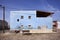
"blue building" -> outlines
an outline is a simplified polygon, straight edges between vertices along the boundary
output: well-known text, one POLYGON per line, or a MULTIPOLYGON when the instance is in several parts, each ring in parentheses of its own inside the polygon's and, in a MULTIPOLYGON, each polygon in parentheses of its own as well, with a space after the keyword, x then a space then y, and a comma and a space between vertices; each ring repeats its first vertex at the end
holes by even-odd
POLYGON ((38 29, 45 28, 42 26, 44 26, 48 29, 52 29, 52 24, 53 20, 51 15, 54 13, 41 11, 31 10, 33 11, 27 10, 29 11, 25 10, 21 10, 23 11, 11 11, 10 14, 10 29, 13 30, 19 29, 26 30, 34 29, 38 29))

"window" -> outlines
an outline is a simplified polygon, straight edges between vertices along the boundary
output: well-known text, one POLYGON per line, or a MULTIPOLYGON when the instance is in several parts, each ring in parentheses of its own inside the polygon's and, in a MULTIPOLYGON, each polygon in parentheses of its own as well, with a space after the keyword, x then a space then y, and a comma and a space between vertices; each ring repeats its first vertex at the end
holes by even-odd
POLYGON ((21 25, 21 29, 23 29, 23 25, 21 25))
POLYGON ((32 29, 31 25, 28 25, 28 28, 31 29, 32 29))
POLYGON ((23 27, 23 25, 20 26, 23 27))
POLYGON ((40 25, 39 27, 38 25, 38 29, 41 29, 40 25))
POLYGON ((16 20, 19 22, 19 19, 16 20))
POLYGON ((27 25, 30 27, 31 27, 31 25, 27 25))
POLYGON ((31 19, 31 16, 28 16, 29 19, 31 19))
POLYGON ((21 19, 23 19, 23 16, 21 16, 21 19))

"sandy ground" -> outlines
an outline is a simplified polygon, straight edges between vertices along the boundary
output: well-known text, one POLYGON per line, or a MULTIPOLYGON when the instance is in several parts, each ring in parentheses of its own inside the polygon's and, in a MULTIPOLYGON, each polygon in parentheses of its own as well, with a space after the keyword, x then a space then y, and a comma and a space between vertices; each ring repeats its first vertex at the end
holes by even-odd
POLYGON ((23 35, 20 33, 16 33, 18 34, 14 33, 3 33, 5 34, 1 33, 0 34, 0 40, 60 40, 60 33, 47 33, 35 34, 27 35, 23 35))

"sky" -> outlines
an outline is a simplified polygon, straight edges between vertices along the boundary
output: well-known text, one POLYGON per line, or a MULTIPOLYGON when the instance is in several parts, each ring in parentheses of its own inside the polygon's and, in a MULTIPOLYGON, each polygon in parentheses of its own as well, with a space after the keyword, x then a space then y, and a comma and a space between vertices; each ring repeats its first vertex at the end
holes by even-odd
MULTIPOLYGON (((10 22, 10 11, 14 11, 25 10, 38 10, 45 11, 49 12, 47 11, 55 13, 52 15, 53 20, 55 20, 60 21, 60 17, 59 19, 60 15, 60 0, 0 0, 0 5, 6 6, 5 7, 5 12, 6 10, 5 14, 6 12, 5 16, 6 14, 5 18, 7 19, 5 19, 9 24, 10 22)), ((2 18, 2 8, 0 6, 0 21, 2 18)))

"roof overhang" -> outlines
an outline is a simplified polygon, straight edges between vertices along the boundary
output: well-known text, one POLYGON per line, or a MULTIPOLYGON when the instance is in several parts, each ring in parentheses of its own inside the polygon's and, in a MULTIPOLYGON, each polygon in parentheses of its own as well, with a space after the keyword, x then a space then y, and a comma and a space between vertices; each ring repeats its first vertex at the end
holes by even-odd
POLYGON ((38 11, 36 11, 37 18, 38 17, 46 17, 51 15, 55 13, 50 12, 38 11))

